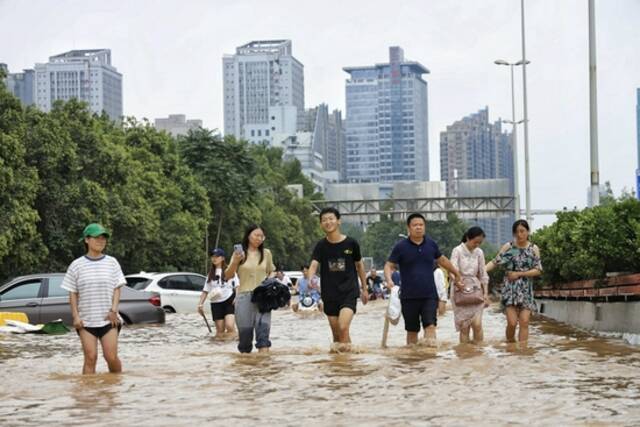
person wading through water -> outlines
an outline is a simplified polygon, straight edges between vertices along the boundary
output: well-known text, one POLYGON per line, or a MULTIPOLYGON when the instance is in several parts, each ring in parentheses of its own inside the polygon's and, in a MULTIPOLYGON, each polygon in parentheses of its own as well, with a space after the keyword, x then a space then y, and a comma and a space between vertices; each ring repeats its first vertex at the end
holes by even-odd
POLYGON ((313 252, 308 275, 313 278, 320 267, 321 287, 321 296, 332 333, 334 347, 331 348, 338 351, 351 351, 350 325, 356 312, 357 299, 359 295, 363 304, 368 302, 365 268, 363 263, 359 244, 356 240, 341 233, 340 228, 340 214, 338 210, 332 207, 323 208, 319 215, 321 227, 326 236, 316 244, 313 252), (358 277, 360 281, 361 292, 359 291, 358 277))
POLYGON ((441 254, 437 244, 430 238, 425 236, 426 220, 420 213, 412 213, 407 219, 408 237, 398 242, 392 250, 384 267, 384 272, 387 283, 392 283, 392 272, 395 266, 399 266, 401 281, 401 295, 402 313, 407 334, 406 339, 407 345, 417 344, 421 323, 424 330, 425 345, 436 347, 436 337, 437 315, 439 300, 434 278, 434 261, 454 275, 457 284, 461 286, 461 277, 458 271, 445 256, 441 254))
POLYGON ((226 280, 224 272, 226 268, 225 253, 222 248, 216 248, 210 251, 211 257, 211 266, 197 308, 198 313, 202 316, 204 316, 203 304, 209 294, 212 317, 216 330, 215 338, 220 339, 235 335, 235 309, 234 305, 235 301, 235 289, 238 285, 239 280, 236 274, 231 280, 226 280))
POLYGON ((270 337, 271 317, 271 312, 260 313, 258 305, 251 301, 253 292, 263 281, 275 272, 271 251, 264 248, 265 234, 261 227, 254 224, 247 228, 241 244, 234 250, 230 264, 225 272, 225 280, 231 280, 237 272, 240 281, 235 302, 235 314, 239 337, 238 350, 242 353, 250 353, 253 348, 253 339, 255 334, 256 341, 255 345, 259 352, 268 352, 271 345, 270 337))
POLYGON ((514 240, 503 245, 496 257, 486 265, 486 271, 490 272, 498 265, 504 265, 506 272, 501 293, 501 306, 507 318, 506 337, 507 342, 515 342, 516 327, 519 326, 518 342, 527 342, 529 334, 529 321, 531 313, 538 311, 533 292, 533 278, 540 276, 542 272, 542 267, 539 248, 529 241, 529 225, 526 221, 521 219, 514 222, 512 229, 514 240))
POLYGON ((92 374, 96 373, 97 353, 97 345, 99 341, 110 372, 117 373, 122 372, 122 365, 118 355, 118 335, 120 331, 122 321, 118 315, 121 287, 127 283, 118 262, 115 258, 103 253, 106 247, 110 234, 101 224, 93 223, 85 227, 82 240, 85 244, 86 254, 74 260, 69 266, 63 280, 62 288, 69 291, 69 295, 73 324, 80 338, 84 355, 83 374, 92 374))

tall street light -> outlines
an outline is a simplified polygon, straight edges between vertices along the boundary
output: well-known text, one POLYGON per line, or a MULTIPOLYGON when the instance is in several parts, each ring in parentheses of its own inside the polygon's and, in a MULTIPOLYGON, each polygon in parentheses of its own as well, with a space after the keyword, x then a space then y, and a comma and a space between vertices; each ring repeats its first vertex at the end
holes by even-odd
POLYGON ((515 220, 519 219, 521 214, 520 207, 519 182, 518 168, 517 141, 517 124, 523 123, 525 120, 516 121, 515 112, 514 76, 514 67, 519 66, 524 64, 523 61, 518 61, 513 64, 501 59, 499 59, 493 62, 498 65, 510 66, 511 88, 512 114, 512 121, 503 120, 504 123, 512 124, 512 138, 513 142, 512 146, 513 162, 514 204, 515 220))
POLYGON ((523 87, 523 111, 524 127, 525 171, 526 218, 530 225, 533 219, 531 215, 530 190, 529 154, 528 120, 527 93, 526 65, 530 62, 526 60, 525 41, 525 23, 524 0, 521 0, 521 27, 522 53, 523 87))
POLYGON ((588 5, 589 46, 589 62, 590 102, 590 169, 591 187, 590 185, 592 206, 598 206, 600 197, 599 190, 599 175, 598 152, 598 126, 597 103, 597 85, 596 58, 595 7, 594 0, 589 0, 588 5))

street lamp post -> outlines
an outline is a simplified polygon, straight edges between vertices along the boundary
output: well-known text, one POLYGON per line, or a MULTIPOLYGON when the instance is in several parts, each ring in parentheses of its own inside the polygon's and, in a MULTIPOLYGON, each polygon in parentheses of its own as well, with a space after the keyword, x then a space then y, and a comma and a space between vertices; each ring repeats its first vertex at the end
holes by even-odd
POLYGON ((525 23, 524 0, 521 0, 521 23, 522 45, 522 61, 523 79, 523 108, 524 130, 525 180, 526 213, 526 218, 530 225, 532 223, 530 197, 530 183, 529 160, 529 149, 528 126, 528 115, 526 65, 530 62, 526 60, 525 41, 525 23))
POLYGON ((520 207, 519 182, 518 167, 517 140, 517 124, 523 123, 525 120, 516 121, 515 112, 515 101, 514 78, 514 67, 517 66, 524 65, 523 61, 519 61, 515 63, 510 63, 500 59, 493 62, 498 65, 505 65, 510 67, 511 87, 512 119, 511 121, 503 120, 504 123, 512 124, 512 136, 513 142, 512 146, 514 185, 514 204, 515 220, 519 219, 521 214, 520 207))
POLYGON ((588 6, 589 42, 589 75, 590 89, 589 93, 590 97, 590 167, 591 171, 590 176, 590 186, 592 206, 598 206, 600 197, 599 188, 598 142, 598 127, 597 104, 597 82, 596 59, 595 13, 595 7, 594 0, 589 0, 588 6))

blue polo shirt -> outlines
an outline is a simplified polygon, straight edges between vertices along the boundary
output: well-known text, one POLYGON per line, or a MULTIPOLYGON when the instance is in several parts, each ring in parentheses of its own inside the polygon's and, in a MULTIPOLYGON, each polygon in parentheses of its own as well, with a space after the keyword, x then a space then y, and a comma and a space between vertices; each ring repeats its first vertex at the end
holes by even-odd
POLYGON ((388 259, 388 261, 399 265, 401 280, 401 291, 400 295, 401 299, 416 299, 427 298, 438 299, 438 296, 433 273, 434 267, 434 261, 442 255, 436 243, 431 239, 425 236, 421 244, 416 244, 407 238, 397 243, 394 247, 388 259))

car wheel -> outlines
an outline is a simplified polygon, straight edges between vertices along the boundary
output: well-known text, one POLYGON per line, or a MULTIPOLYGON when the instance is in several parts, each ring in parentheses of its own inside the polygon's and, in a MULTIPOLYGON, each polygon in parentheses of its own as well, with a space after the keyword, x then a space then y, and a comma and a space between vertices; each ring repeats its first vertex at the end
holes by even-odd
POLYGON ((176 312, 174 308, 170 306, 164 306, 163 309, 166 313, 174 313, 176 312))
POLYGON ((130 319, 124 314, 120 312, 119 314, 123 321, 125 325, 131 325, 132 323, 130 319))

